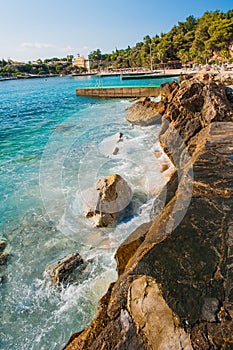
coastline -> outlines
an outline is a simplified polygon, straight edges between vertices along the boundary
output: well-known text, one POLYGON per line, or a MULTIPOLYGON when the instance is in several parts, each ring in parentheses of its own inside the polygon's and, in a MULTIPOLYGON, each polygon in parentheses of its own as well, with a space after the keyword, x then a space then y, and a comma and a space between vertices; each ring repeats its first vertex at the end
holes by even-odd
MULTIPOLYGON (((159 214, 150 224, 142 226, 132 233, 118 249, 116 256, 118 264, 118 280, 110 285, 108 292, 100 300, 98 314, 87 328, 71 337, 64 350, 105 349, 118 347, 133 348, 137 346, 144 350, 163 348, 176 349, 207 349, 208 345, 205 340, 205 332, 216 344, 220 341, 226 345, 232 343, 232 337, 227 338, 224 332, 233 330, 233 318, 221 317, 219 312, 232 315, 233 306, 232 289, 227 287, 231 285, 233 276, 228 274, 226 266, 216 262, 219 258, 215 249, 221 250, 227 265, 230 257, 227 252, 232 242, 226 243, 227 231, 231 221, 230 214, 233 209, 231 193, 232 189, 231 185, 233 165, 230 156, 233 143, 233 117, 232 106, 227 98, 224 85, 220 82, 215 82, 209 73, 183 80, 179 88, 168 97, 168 103, 160 133, 160 145, 178 169, 171 177, 167 185, 165 206, 159 214), (199 131, 200 104, 203 106, 203 116, 205 123, 199 131), (178 147, 174 127, 178 129, 182 139, 178 147), (187 142, 189 154, 184 154, 183 141, 187 142), (214 272, 217 263, 221 270, 220 275, 214 272), (219 244, 216 240, 219 235, 224 238, 219 244), (188 118, 186 123, 180 123, 184 116, 188 118), (190 107, 189 101, 195 101, 194 108, 190 107)), ((162 190, 161 197, 165 196, 162 190)))
MULTIPOLYGON (((85 188, 87 182, 91 184, 101 166, 100 159, 106 164, 106 154, 112 151, 107 147, 101 149, 104 153, 96 154, 98 147, 90 146, 103 140, 106 146, 107 137, 120 131, 124 134, 125 140, 116 145, 120 149, 117 156, 111 156, 115 168, 119 158, 124 160, 119 165, 121 174, 127 173, 126 179, 136 187, 141 179, 135 181, 135 171, 131 172, 131 165, 136 164, 141 168, 152 155, 146 146, 151 137, 151 131, 144 132, 138 128, 131 128, 125 118, 125 108, 131 103, 126 99, 101 101, 100 100, 77 98, 75 94, 77 79, 68 78, 64 79, 55 78, 44 82, 35 80, 3 84, 1 93, 4 121, 1 125, 1 134, 5 133, 5 140, 2 144, 1 155, 8 160, 2 164, 1 181, 2 198, 1 207, 5 214, 1 223, 3 237, 7 239, 12 251, 9 257, 8 266, 4 266, 5 279, 1 288, 2 292, 7 294, 7 298, 1 306, 5 321, 2 331, 2 341, 5 349, 17 348, 29 348, 33 346, 58 349, 60 344, 64 344, 69 337, 70 330, 86 327, 96 313, 98 301, 105 292, 110 282, 116 279, 116 264, 113 258, 117 245, 149 215, 149 205, 143 207, 139 215, 124 223, 115 230, 92 230, 92 225, 85 221, 84 227, 78 224, 72 225, 69 214, 73 214, 73 210, 63 217, 64 229, 56 230, 57 217, 48 220, 50 204, 57 211, 63 208, 63 203, 56 195, 64 184, 57 175, 61 170, 69 192, 75 195, 77 190, 77 170, 78 160, 84 158, 83 166, 80 170, 80 189, 85 188), (78 284, 69 286, 62 291, 51 288, 43 277, 43 272, 48 264, 75 251, 79 252, 85 261, 89 260, 88 271, 92 271, 87 281, 80 276, 78 284), (15 132, 14 125, 22 121, 19 132, 15 132), (7 125, 11 126, 11 133, 5 132, 7 125), (27 310, 30 306, 30 319, 27 313, 19 310, 27 310), (85 240, 87 248, 78 245, 85 240), (68 160, 63 163, 61 153, 68 160), (40 183, 38 188, 38 170, 40 174, 40 183), (139 150, 133 155, 131 148, 139 150), (89 244, 94 245, 94 249, 89 250, 89 244), (47 205, 41 205, 43 197, 47 205), (30 329, 25 337, 24 329, 30 329), (8 319, 9 314, 18 316, 8 319), (12 193, 13 188, 17 188, 17 192, 12 193), (55 335, 61 334, 59 341, 55 335), (42 175, 45 179, 43 188, 42 175), (142 156, 141 149, 146 151, 142 156), (12 149, 12 157, 8 156, 12 149), (38 343, 33 345, 37 337, 38 343), (85 148, 82 152, 81 143, 85 148), (109 246, 114 251, 109 252, 109 246), (70 148, 75 151, 67 152, 70 148), (27 295, 21 292, 25 290, 27 295)), ((74 196, 66 198, 78 216, 76 202, 74 196)), ((144 204, 146 197, 139 192, 137 199, 144 204)), ((80 85, 90 83, 90 79, 80 79, 80 85)), ((143 178, 146 171, 142 171, 137 174, 143 178)), ((111 159, 107 158, 107 162, 111 168, 111 159)), ((155 127, 154 134, 158 133, 159 128, 155 127)), ((106 79, 106 83, 113 79, 106 79)))
POLYGON ((19 76, 15 77, 0 77, 0 83, 1 81, 18 80, 37 79, 51 78, 56 77, 65 77, 80 76, 78 77, 85 76, 90 76, 97 75, 94 73, 87 73, 85 74, 76 74, 64 75, 54 74, 36 75, 19 76))
MULTIPOLYGON (((35 284, 33 279, 36 278, 42 279, 42 271, 44 266, 52 260, 56 258, 60 258, 59 254, 67 255, 74 249, 64 245, 65 240, 63 236, 55 232, 50 224, 46 225, 45 221, 42 226, 35 213, 32 216, 34 224, 30 225, 29 213, 25 216, 23 211, 19 218, 23 218, 23 225, 16 231, 10 229, 10 226, 7 226, 9 230, 9 245, 14 244, 12 254, 9 259, 9 265, 6 270, 11 269, 10 280, 6 283, 8 300, 6 302, 8 313, 4 313, 4 319, 8 320, 7 316, 9 313, 18 315, 17 311, 20 313, 20 317, 16 319, 11 319, 11 324, 9 329, 5 329, 7 328, 6 324, 3 325, 3 337, 4 348, 9 349, 13 347, 13 341, 17 343, 19 348, 30 346, 29 344, 33 344, 36 337, 42 335, 42 340, 40 344, 35 344, 41 347, 55 347, 55 341, 56 343, 56 349, 67 341, 70 332, 75 332, 76 329, 81 330, 84 326, 79 326, 81 322, 86 328, 87 321, 83 323, 82 322, 82 315, 80 311, 86 310, 84 304, 78 303, 77 286, 70 286, 71 288, 66 289, 62 292, 61 297, 66 295, 66 301, 52 297, 47 299, 47 295, 46 292, 41 285, 35 284), (21 312, 22 308, 18 309, 19 301, 21 306, 26 308, 30 307, 32 317, 27 319, 27 312, 21 312), (26 329, 26 327, 31 327, 26 341, 23 335, 22 329, 26 329), (35 295, 35 291, 37 297, 39 292, 41 297, 37 300, 36 304, 31 305, 31 300, 35 295), (29 274, 22 269, 32 266, 32 273, 29 274), (53 337, 54 334, 63 333, 63 338, 58 339, 53 337), (28 249, 29 245, 24 249, 27 242, 30 244, 30 239, 33 242, 32 249, 28 249), (15 269, 16 264, 23 262, 25 262, 21 268, 15 269), (20 292, 23 290, 28 290, 28 298, 25 298, 25 295, 20 292), (6 338, 5 334, 12 334, 12 341, 8 338, 6 338), (53 324, 54 316, 58 316, 58 322, 53 324), (19 281, 15 278, 14 273, 21 277, 19 281), (53 308, 50 302, 52 300, 56 300, 53 308), (33 313, 38 320, 33 323, 33 313), (40 307, 41 313, 38 319, 38 307, 40 307), (36 262, 37 267, 35 270, 32 264, 36 262), (77 323, 73 326, 72 318, 77 323), (16 299, 14 298, 15 292, 17 297, 16 299), (38 233, 38 228, 42 230, 38 233), (14 287, 13 291, 9 288, 14 287), (16 333, 19 329, 20 334, 16 333), (43 302, 42 298, 47 300, 43 302), (19 257, 21 261, 17 261, 19 257), (67 321, 63 321, 65 317, 67 321), (23 343, 19 343, 21 339, 23 343), (14 284, 16 281, 20 282, 14 284), (33 287, 34 291, 30 289, 33 287), (54 255, 51 257, 51 253, 54 255), (44 325, 47 325, 45 329, 44 325)), ((44 115, 49 123, 47 130, 50 130, 57 135, 57 140, 71 140, 72 135, 76 138, 80 138, 81 127, 88 124, 91 119, 98 120, 98 126, 100 122, 99 117, 105 113, 104 110, 97 119, 98 109, 100 112, 100 107, 88 109, 88 113, 85 112, 85 118, 82 122, 79 120, 77 125, 77 114, 75 115, 71 111, 70 115, 74 116, 73 120, 69 119, 64 122, 64 113, 67 109, 67 105, 70 108, 73 102, 73 111, 77 111, 77 103, 80 100, 76 98, 74 93, 76 86, 78 80, 72 79, 67 79, 67 83, 63 84, 63 80, 54 79, 43 83, 34 81, 35 82, 23 82, 19 85, 19 82, 14 84, 8 84, 9 89, 2 89, 2 91, 5 103, 3 104, 4 110, 4 122, 2 125, 4 131, 4 124, 9 116, 9 121, 17 123, 20 120, 25 120, 24 116, 28 116, 28 111, 32 112, 32 116, 38 116, 37 106, 35 102, 37 99, 38 87, 41 87, 41 91, 45 96, 45 101, 41 100, 41 94, 38 95, 40 106, 46 106, 42 110, 48 113, 44 115), (55 112, 54 114, 55 108, 51 110, 52 106, 59 106, 59 110, 61 111, 61 118, 57 118, 54 121, 55 112), (29 97, 26 101, 25 94, 28 88, 30 91, 29 97), (9 90, 9 99, 7 99, 4 90, 9 90), (12 85, 16 89, 18 90, 17 95, 13 93, 12 85), (32 99, 31 91, 35 93, 35 98, 32 99), (19 86, 25 86, 24 89, 19 89, 19 86), (11 117, 15 115, 20 117, 16 118, 11 117), (13 101, 20 103, 15 105, 13 101), (33 114, 33 107, 35 107, 35 111, 33 114), (22 95, 22 99, 18 98, 22 95), (21 100, 25 102, 21 104, 21 100), (11 109, 8 107, 14 107, 11 109)), ((142 226, 141 233, 132 237, 130 234, 134 229, 129 230, 126 235, 129 234, 129 240, 124 242, 124 244, 121 248, 123 253, 118 255, 118 257, 123 257, 125 265, 119 265, 120 274, 123 273, 128 262, 129 255, 127 255, 125 247, 128 247, 128 251, 133 252, 142 242, 147 234, 148 228, 142 226)), ((13 171, 12 166, 16 169, 17 163, 21 168, 25 165, 33 165, 39 159, 38 154, 38 148, 35 152, 28 146, 26 152, 19 153, 14 151, 14 161, 11 168, 10 161, 8 164, 8 171, 13 171), (28 156, 30 151, 30 158, 28 156)), ((122 108, 116 111, 115 108, 107 108, 106 113, 110 117, 107 123, 109 126, 120 120, 119 125, 115 131, 123 131, 122 128, 127 123, 124 117, 125 113, 125 106, 130 102, 122 100, 122 108)), ((102 128, 107 125, 103 120, 101 123, 101 128, 96 128, 97 143, 101 139, 100 132, 105 140, 107 128, 102 128)), ((34 202, 35 197, 30 196, 31 194, 35 195, 35 188, 32 192, 28 185, 25 192, 25 196, 20 197, 26 199, 26 202, 21 201, 20 205, 21 209, 23 203, 27 204, 28 201, 31 197, 33 202, 34 202)), ((22 182, 24 182, 29 177, 24 175, 20 177, 20 172, 19 177, 15 177, 11 187, 13 188, 16 183, 19 191, 22 182)), ((146 160, 144 157, 139 156, 139 152, 135 151, 137 145, 134 141, 132 145, 132 149, 131 153, 135 153, 136 160, 136 164, 146 160)), ((95 303, 93 307, 93 313, 89 314, 95 316, 97 301, 100 297, 100 295, 93 301, 93 284, 91 284, 91 297, 90 304, 95 303)), ((131 324, 126 312, 127 308, 120 311, 122 320, 131 324)), ((37 130, 44 128, 42 118, 37 117, 36 122, 37 130)), ((19 133, 12 133, 10 136, 19 146, 20 137, 19 133)), ((54 150, 48 158, 48 163, 52 169, 52 164, 55 161, 54 150)), ((123 224, 123 227, 119 229, 117 233, 121 238, 125 231, 126 228, 123 224)), ((9 204, 5 196, 5 189, 2 190, 6 210, 9 204)), ((101 105, 115 103, 118 105, 118 101, 101 101, 101 105)), ((27 137, 23 137, 28 141, 32 138, 34 133, 29 132, 27 137)), ((3 166, 2 178, 4 183, 6 180, 5 171, 3 166)), ((133 130, 129 127, 125 134, 127 140, 128 130, 130 136, 133 130)), ((68 161, 67 168, 71 172, 72 162, 68 161)), ((55 180, 58 176, 54 176, 51 180, 51 184, 55 186, 55 180)), ((229 173, 230 165, 227 172, 221 170, 219 173, 223 173, 224 176, 229 173)), ((141 221, 137 221, 133 228, 139 227, 141 221)), ((3 142, 2 151, 4 155, 4 148, 8 144, 3 142)), ((220 188, 218 194, 219 196, 225 191, 224 184, 222 193, 220 188)), ((183 106, 188 106, 188 102, 184 100, 182 102, 183 106)), ((203 191, 209 191, 211 188, 204 186, 203 191)), ((105 279, 106 284, 105 286, 106 290, 109 283, 106 277, 105 279)), ((11 224, 14 219, 13 212, 11 215, 11 224)), ((88 173, 91 173, 87 165, 88 172, 83 171, 83 174, 88 173)), ((5 214, 2 224, 4 225, 4 220, 8 220, 5 214)), ((84 292, 89 289, 87 283, 84 290, 84 292)), ((27 125, 30 126, 30 119, 27 119, 27 125)), ((212 168, 207 169, 211 175, 212 172, 212 168)), ((140 280, 146 283, 151 281, 150 280, 140 280)), ((91 104, 95 103, 95 99, 91 99, 91 104)), ((79 149, 75 147, 75 155, 79 149)), ((109 269, 105 263, 107 272, 109 273, 109 269)), ((97 279, 98 285, 102 277, 97 279)), ((15 222, 16 226, 19 227, 19 222, 15 222)), ((82 232, 82 236, 85 236, 84 231, 80 230, 82 232)), ((151 171, 150 164, 147 169, 151 171)), ((115 277, 115 264, 113 267, 115 277)), ((96 156, 96 151, 94 151, 93 156, 96 156)), ((76 247, 77 250, 82 254, 78 247, 76 247)), ((145 133, 145 127, 141 131, 145 133)), ((188 263, 184 260, 184 266, 188 263)), ((153 286, 153 283, 149 283, 149 286, 153 286)), ((120 147, 125 145, 120 143, 120 147)), ((54 174, 59 174, 55 170, 54 174)), ((44 180, 48 180, 47 175, 44 180)), ((175 186, 175 178, 174 180, 173 186, 175 186)), ((203 226, 207 228, 207 223, 203 226)), ((4 290, 5 286, 2 286, 2 290, 4 290)), ((224 110, 223 105, 220 109, 224 110)), ((150 140, 148 139, 149 144, 151 144, 150 140)), ((91 316, 87 319, 90 321, 91 316)), ((226 185, 226 177, 224 180, 226 185)), ((76 180, 74 188, 77 184, 76 180)), ((170 256, 170 250, 168 255, 166 256, 170 256)), ((144 293, 148 293, 147 289, 144 293)), ((119 307, 116 303, 116 307, 119 308, 119 307)), ((207 208, 205 204, 204 209, 207 208)), ((35 178, 38 178, 37 174, 35 178)), ((99 165, 98 163, 96 169, 99 165)))
POLYGON ((52 74, 54 75, 31 75, 25 76, 9 77, 1 77, 0 79, 0 83, 1 81, 18 80, 31 79, 44 78, 48 78, 57 77, 60 75, 56 74, 52 74))
MULTIPOLYGON (((182 69, 167 69, 158 71, 154 71, 146 70, 142 72, 140 71, 126 72, 128 71, 110 72, 98 72, 82 73, 78 74, 78 73, 66 75, 53 74, 37 75, 32 75, 12 77, 0 77, 0 82, 2 81, 17 80, 46 78, 61 77, 75 77, 96 76, 100 78, 102 77, 121 76, 126 76, 128 80, 132 74, 132 80, 134 75, 135 75, 142 79, 145 78, 143 75, 147 75, 149 79, 149 77, 157 78, 164 77, 164 78, 168 77, 172 77, 186 75, 201 74, 207 71, 204 69, 197 70, 180 68, 182 69)), ((207 73, 214 75, 222 76, 224 77, 228 75, 231 76, 233 75, 233 70, 227 70, 217 71, 213 69, 209 69, 207 73)))

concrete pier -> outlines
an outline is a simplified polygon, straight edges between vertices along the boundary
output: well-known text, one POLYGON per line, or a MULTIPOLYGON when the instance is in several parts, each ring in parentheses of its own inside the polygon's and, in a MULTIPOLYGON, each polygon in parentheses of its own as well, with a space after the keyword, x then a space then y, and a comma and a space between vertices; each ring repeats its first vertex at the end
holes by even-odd
POLYGON ((148 86, 145 87, 141 86, 123 86, 121 87, 97 87, 81 88, 77 88, 76 91, 76 95, 79 96, 90 96, 94 97, 111 98, 120 98, 124 97, 128 98, 135 97, 147 97, 145 96, 155 97, 159 96, 160 92, 160 87, 156 86, 152 87, 148 86))

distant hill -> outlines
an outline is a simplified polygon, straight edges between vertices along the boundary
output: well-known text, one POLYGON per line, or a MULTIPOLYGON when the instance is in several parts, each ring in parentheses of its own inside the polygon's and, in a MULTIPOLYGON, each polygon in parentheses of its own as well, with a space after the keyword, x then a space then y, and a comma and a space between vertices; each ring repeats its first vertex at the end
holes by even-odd
POLYGON ((204 13, 203 17, 197 18, 190 16, 183 22, 178 22, 168 33, 162 33, 151 38, 149 35, 145 36, 142 42, 138 42, 133 48, 129 47, 125 49, 117 50, 109 54, 102 55, 99 49, 91 52, 89 58, 93 61, 95 65, 107 66, 112 65, 113 68, 119 68, 138 67, 145 66, 149 67, 164 62, 179 60, 185 63, 190 61, 203 64, 209 61, 216 62, 233 61, 233 9, 225 13, 218 11, 204 13))

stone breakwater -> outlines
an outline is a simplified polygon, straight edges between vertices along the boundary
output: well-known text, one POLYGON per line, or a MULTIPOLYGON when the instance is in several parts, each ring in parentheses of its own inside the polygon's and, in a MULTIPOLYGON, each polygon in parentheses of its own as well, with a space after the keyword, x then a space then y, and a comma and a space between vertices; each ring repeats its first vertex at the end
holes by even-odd
MULTIPOLYGON (((226 91, 226 87, 222 82, 214 80, 211 75, 206 74, 183 80, 167 98, 165 111, 163 115, 160 136, 161 145, 177 169, 159 196, 166 196, 164 208, 157 210, 158 214, 148 223, 144 224, 131 234, 119 248, 116 254, 118 265, 118 280, 111 284, 107 292, 99 302, 98 314, 86 329, 73 335, 64 349, 68 350, 159 349, 179 350, 184 349, 230 349, 233 345, 233 160, 233 105, 226 91)), ((159 207, 160 198, 156 201, 159 207)))

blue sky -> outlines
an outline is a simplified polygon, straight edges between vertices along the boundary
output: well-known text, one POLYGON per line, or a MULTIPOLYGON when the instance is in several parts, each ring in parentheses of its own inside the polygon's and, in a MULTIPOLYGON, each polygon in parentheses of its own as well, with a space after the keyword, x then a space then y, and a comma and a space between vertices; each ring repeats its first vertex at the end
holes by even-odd
POLYGON ((192 15, 199 17, 206 11, 213 11, 217 9, 224 12, 233 8, 233 0, 227 0, 153 0, 62 0, 16 0, 6 1, 2 0, 0 4, 0 58, 28 61, 39 58, 64 57, 70 54, 76 55, 80 54, 86 56, 93 50, 98 48, 104 53, 109 53, 117 49, 125 48, 129 45, 133 46, 147 35, 153 36, 162 32, 166 32, 179 21, 184 21, 187 16, 192 15))

